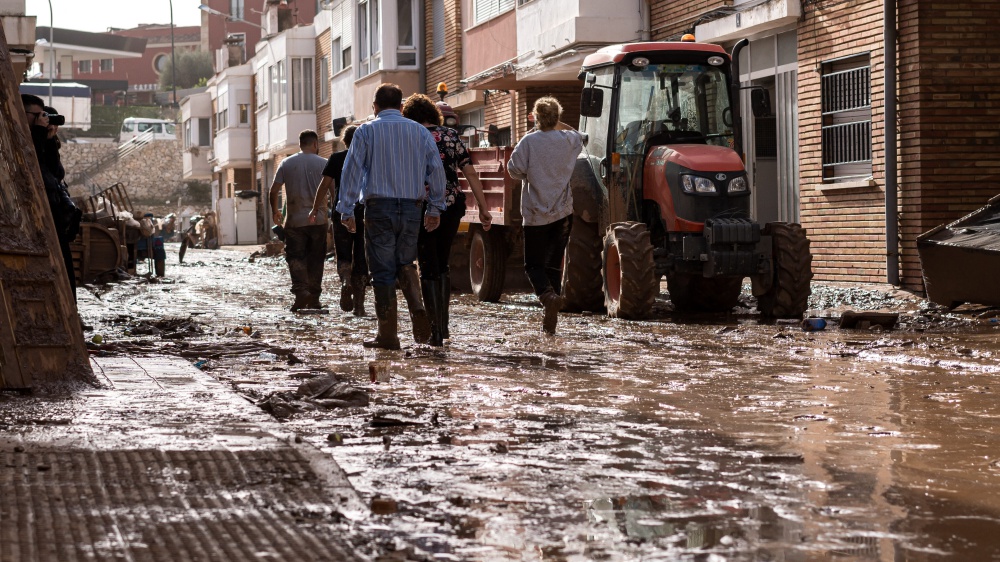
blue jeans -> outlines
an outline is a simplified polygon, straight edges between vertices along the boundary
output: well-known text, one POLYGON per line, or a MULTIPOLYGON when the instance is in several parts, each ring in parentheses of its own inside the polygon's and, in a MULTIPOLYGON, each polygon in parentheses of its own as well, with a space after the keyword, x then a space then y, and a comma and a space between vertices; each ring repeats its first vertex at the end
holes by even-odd
POLYGON ((388 198, 373 198, 365 201, 365 250, 373 287, 395 285, 399 271, 405 266, 413 264, 417 257, 417 243, 423 211, 423 202, 419 200, 388 198))

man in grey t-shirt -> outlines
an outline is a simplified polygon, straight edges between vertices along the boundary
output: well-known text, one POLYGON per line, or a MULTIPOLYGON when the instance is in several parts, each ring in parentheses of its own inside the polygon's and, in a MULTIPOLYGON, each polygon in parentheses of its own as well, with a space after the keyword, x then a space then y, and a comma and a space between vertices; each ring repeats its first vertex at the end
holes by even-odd
POLYGON ((303 130, 299 136, 300 152, 283 160, 277 170, 269 192, 269 200, 275 224, 283 224, 285 235, 285 252, 292 283, 291 292, 296 296, 291 311, 320 308, 321 286, 326 253, 327 226, 325 213, 318 218, 314 224, 310 222, 309 215, 317 189, 321 182, 326 160, 318 155, 318 134, 311 130, 303 130), (287 218, 283 217, 278 202, 278 193, 284 185, 287 218))

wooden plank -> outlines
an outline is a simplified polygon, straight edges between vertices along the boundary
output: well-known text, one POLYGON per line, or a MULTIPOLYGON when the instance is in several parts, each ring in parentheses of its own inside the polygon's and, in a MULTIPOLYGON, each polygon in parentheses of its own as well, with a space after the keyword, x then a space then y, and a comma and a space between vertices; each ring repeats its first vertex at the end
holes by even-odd
POLYGON ((32 387, 30 373, 25 373, 21 368, 16 349, 12 327, 13 327, 9 312, 9 298, 2 279, 0 279, 0 389, 23 389, 32 387))

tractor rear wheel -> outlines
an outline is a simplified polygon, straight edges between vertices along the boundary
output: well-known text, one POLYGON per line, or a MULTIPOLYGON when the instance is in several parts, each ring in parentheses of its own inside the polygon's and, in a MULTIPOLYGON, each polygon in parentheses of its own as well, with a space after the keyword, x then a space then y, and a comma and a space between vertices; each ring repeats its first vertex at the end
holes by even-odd
POLYGON ((670 299, 676 311, 683 312, 727 312, 737 305, 742 290, 743 278, 729 277, 721 277, 707 278, 699 275, 685 274, 670 274, 668 278, 668 288, 670 299))
POLYGON ((650 314, 658 289, 658 285, 654 267, 653 252, 649 234, 644 224, 632 222, 612 224, 604 239, 602 259, 603 268, 603 286, 607 313, 609 317, 631 319, 642 319, 650 314))
POLYGON ((759 310, 763 316, 775 318, 800 318, 808 307, 808 299, 811 293, 811 282, 812 278, 810 244, 804 229, 800 225, 777 222, 765 225, 762 234, 772 236, 772 269, 773 277, 769 288, 761 294, 757 294, 759 310))
POLYGON ((602 242, 597 224, 585 222, 580 216, 574 216, 569 239, 565 252, 562 282, 562 295, 566 301, 563 310, 570 312, 601 311, 604 307, 604 295, 602 290, 601 257, 602 242))
POLYGON ((471 289, 480 302, 498 302, 501 296, 506 272, 506 248, 500 228, 494 227, 488 232, 479 227, 475 227, 473 233, 470 247, 469 262, 471 289))

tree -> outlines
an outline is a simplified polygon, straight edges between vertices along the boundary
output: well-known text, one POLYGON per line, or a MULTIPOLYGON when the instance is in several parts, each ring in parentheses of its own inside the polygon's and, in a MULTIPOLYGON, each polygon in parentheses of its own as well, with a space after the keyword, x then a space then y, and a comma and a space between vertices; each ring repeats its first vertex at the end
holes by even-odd
MULTIPOLYGON (((209 79, 214 73, 211 54, 207 52, 195 51, 176 52, 176 88, 181 89, 195 87, 200 81, 209 79)), ((159 86, 161 91, 167 91, 172 89, 171 79, 173 78, 172 61, 168 58, 162 72, 159 77, 159 86)))

